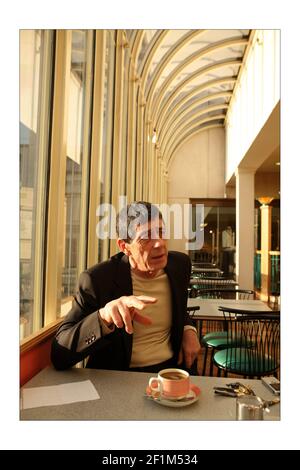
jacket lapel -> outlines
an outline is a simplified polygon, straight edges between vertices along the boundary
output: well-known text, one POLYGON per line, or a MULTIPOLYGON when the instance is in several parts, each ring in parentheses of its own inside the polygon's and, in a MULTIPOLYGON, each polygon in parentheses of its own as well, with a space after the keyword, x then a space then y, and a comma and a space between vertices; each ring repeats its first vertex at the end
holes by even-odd
MULTIPOLYGON (((115 281, 115 291, 117 295, 116 298, 123 296, 129 296, 133 294, 132 282, 131 277, 130 269, 130 265, 128 257, 124 254, 121 258, 118 266, 115 281)), ((123 327, 120 331, 123 340, 126 353, 126 359, 129 368, 131 358, 132 348, 132 335, 127 333, 123 327)))
POLYGON ((174 352, 176 358, 180 348, 180 334, 181 336, 179 323, 180 313, 179 314, 180 299, 178 297, 182 291, 182 286, 179 285, 179 281, 176 277, 176 269, 173 263, 173 258, 169 253, 167 266, 165 267, 165 271, 168 277, 170 284, 172 296, 172 317, 171 340, 174 352))
POLYGON ((118 262, 118 266, 115 281, 114 279, 115 283, 116 292, 120 294, 119 296, 126 295, 126 296, 131 295, 133 291, 130 270, 130 264, 127 256, 124 254, 121 258, 119 264, 118 262))

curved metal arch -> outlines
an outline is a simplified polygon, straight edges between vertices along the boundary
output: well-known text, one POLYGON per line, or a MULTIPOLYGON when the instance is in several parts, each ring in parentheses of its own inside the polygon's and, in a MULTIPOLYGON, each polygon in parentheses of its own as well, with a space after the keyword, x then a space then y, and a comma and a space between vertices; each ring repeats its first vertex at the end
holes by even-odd
MULTIPOLYGON (((170 61, 176 53, 180 50, 197 35, 198 37, 202 30, 197 30, 191 33, 189 32, 182 38, 176 43, 175 47, 172 47, 170 51, 166 54, 166 58, 162 61, 163 67, 159 66, 159 72, 155 70, 154 76, 151 82, 151 86, 156 84, 163 71, 165 66, 167 66, 170 61)), ((146 81, 148 74, 150 64, 150 60, 147 64, 147 70, 143 71, 141 81, 141 85, 142 91, 144 95, 146 104, 145 111, 146 120, 150 122, 151 120, 150 113, 150 109, 148 105, 148 99, 145 95, 145 89, 146 81)), ((157 47, 155 50, 158 50, 158 45, 157 47)), ((167 34, 168 32, 171 30, 167 30, 167 34)))
POLYGON ((143 30, 138 30, 137 34, 135 36, 132 49, 132 60, 135 68, 136 70, 136 62, 138 54, 138 52, 140 48, 143 35, 143 30))
MULTIPOLYGON (((139 74, 139 70, 142 65, 138 67, 137 61, 140 51, 142 44, 143 37, 145 33, 146 29, 140 29, 142 30, 138 30, 138 34, 136 36, 135 41, 133 45, 132 51, 132 55, 134 55, 134 62, 135 72, 138 76, 139 74)), ((157 31, 151 40, 149 44, 152 42, 159 32, 160 31, 157 31)), ((144 59, 143 59, 141 64, 143 64, 146 59, 147 55, 147 53, 146 52, 144 59)))
MULTIPOLYGON (((162 137, 157 139, 162 149, 164 145, 163 143, 167 137, 172 131, 175 127, 177 123, 194 109, 205 102, 219 98, 228 97, 232 97, 232 91, 224 91, 219 92, 211 94, 194 101, 189 107, 187 107, 177 114, 173 113, 170 113, 168 120, 175 114, 176 118, 172 122, 170 126, 168 126, 166 121, 162 127, 160 135, 162 137)), ((222 106, 228 108, 228 106, 225 102, 222 106)), ((209 111, 209 108, 206 109, 209 111)))
POLYGON ((166 171, 169 171, 169 169, 173 159, 175 151, 177 151, 180 147, 180 146, 184 144, 186 140, 187 140, 196 134, 197 134, 204 131, 215 128, 224 128, 223 124, 211 124, 200 129, 196 128, 195 128, 189 133, 184 136, 178 143, 174 149, 173 149, 167 164, 166 167, 166 171))
MULTIPOLYGON (((212 116, 208 118, 205 118, 192 125, 192 121, 186 126, 182 128, 180 133, 177 134, 173 140, 174 141, 170 143, 167 149, 166 147, 165 155, 172 153, 173 147, 177 145, 176 140, 177 135, 178 137, 185 132, 188 128, 192 128, 195 126, 200 126, 200 125, 210 121, 218 120, 226 118, 224 114, 217 114, 219 115, 212 116)), ((167 160, 166 165, 168 165, 168 161, 167 160)), ((163 158, 165 160, 166 160, 164 156, 163 158)))
MULTIPOLYGON (((182 90, 186 85, 200 76, 219 68, 227 67, 231 65, 236 65, 240 66, 242 63, 242 59, 231 59, 224 61, 220 61, 214 64, 205 67, 196 71, 190 76, 176 87, 167 99, 160 109, 156 108, 156 113, 153 115, 152 113, 152 119, 155 124, 157 120, 157 114, 159 110, 160 114, 165 113, 169 106, 172 100, 176 98, 176 97, 182 90)), ((221 77, 224 78, 229 78, 227 77, 221 77)))
MULTIPOLYGON (((180 130, 183 126, 187 125, 192 122, 196 118, 206 114, 209 112, 219 110, 224 110, 228 109, 228 104, 224 103, 220 103, 220 104, 208 106, 199 110, 193 114, 187 119, 182 119, 172 128, 168 134, 168 135, 160 145, 161 150, 162 154, 163 154, 166 149, 167 148, 168 148, 170 142, 174 141, 175 138, 176 140, 176 136, 179 132, 180 134, 180 130)), ((208 118, 211 116, 207 116, 208 118)))
MULTIPOLYGON (((234 77, 226 78, 216 79, 210 81, 203 84, 192 90, 183 96, 175 105, 172 109, 168 108, 169 113, 166 119, 161 126, 162 130, 172 117, 175 112, 195 95, 207 89, 212 88, 218 85, 233 82, 231 83, 235 83, 237 79, 234 77)), ((166 113, 162 113, 158 118, 157 124, 158 138, 160 134, 159 131, 161 121, 165 114, 166 113)))
MULTIPOLYGON (((164 82, 156 97, 154 101, 152 110, 155 112, 158 106, 158 103, 163 101, 163 97, 169 86, 173 81, 188 65, 212 52, 228 47, 236 45, 248 45, 248 38, 232 38, 216 42, 209 46, 196 52, 191 55, 181 64, 177 67, 174 70, 164 82)), ((149 108, 152 104, 152 95, 148 100, 149 108)))
MULTIPOLYGON (((155 71, 153 78, 148 87, 148 89, 144 89, 146 99, 148 100, 150 94, 152 89, 156 84, 158 80, 162 74, 164 70, 176 54, 192 40, 193 40, 195 36, 198 36, 207 30, 197 30, 195 31, 189 32, 184 36, 178 40, 174 47, 171 48, 164 58, 161 63, 155 71)), ((144 78, 146 81, 146 76, 144 78)))
POLYGON ((224 126, 224 121, 226 114, 222 113, 223 114, 213 115, 215 116, 206 117, 196 122, 195 122, 195 116, 193 116, 193 119, 188 121, 184 126, 182 125, 179 132, 175 135, 169 140, 167 145, 166 145, 164 153, 161 153, 167 155, 169 151, 172 147, 175 142, 176 142, 177 136, 180 136, 184 130, 190 126, 191 128, 194 124, 193 125, 194 121, 196 126, 197 125, 201 125, 214 120, 223 120, 223 124, 224 126))
POLYGON ((131 46, 131 49, 137 35, 138 30, 132 30, 135 32, 133 32, 131 37, 129 39, 127 32, 129 30, 125 29, 124 28, 124 32, 126 39, 126 40, 130 48, 131 46))
POLYGON ((158 48, 161 44, 163 40, 170 30, 158 30, 156 34, 153 37, 149 45, 150 50, 149 54, 145 54, 145 56, 140 66, 137 70, 137 72, 139 75, 141 79, 141 84, 143 88, 143 93, 144 91, 143 81, 144 71, 145 69, 149 68, 149 62, 150 64, 154 54, 158 48))

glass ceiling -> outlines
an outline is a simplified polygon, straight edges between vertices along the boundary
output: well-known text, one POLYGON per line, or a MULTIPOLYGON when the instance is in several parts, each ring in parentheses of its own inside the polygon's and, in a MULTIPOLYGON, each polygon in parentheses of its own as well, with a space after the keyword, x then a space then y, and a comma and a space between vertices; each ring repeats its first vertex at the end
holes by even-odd
POLYGON ((142 91, 146 104, 145 110, 147 117, 156 131, 159 140, 164 142, 164 148, 168 148, 167 142, 173 142, 177 137, 178 142, 195 127, 201 129, 207 125, 224 125, 227 110, 236 82, 248 43, 251 30, 230 29, 218 30, 182 30, 144 30, 142 37, 138 57, 138 65, 142 86, 142 91), (176 126, 171 126, 172 122, 176 122, 176 126), (170 127, 174 130, 171 136, 170 127), (150 59, 146 61, 150 53, 150 59))

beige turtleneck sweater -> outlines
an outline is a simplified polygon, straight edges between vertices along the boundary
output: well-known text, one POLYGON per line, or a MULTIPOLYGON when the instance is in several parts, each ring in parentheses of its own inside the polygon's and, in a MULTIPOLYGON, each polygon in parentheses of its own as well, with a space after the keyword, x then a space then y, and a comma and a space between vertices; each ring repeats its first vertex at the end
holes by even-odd
POLYGON ((133 346, 130 367, 141 367, 156 364, 170 359, 173 355, 170 340, 170 334, 172 318, 171 291, 168 278, 165 272, 162 270, 153 278, 141 278, 132 271, 131 272, 133 291, 133 295, 137 296, 142 295, 154 297, 157 299, 157 303, 147 305, 143 312, 152 319, 152 325, 143 325, 133 320, 133 346))

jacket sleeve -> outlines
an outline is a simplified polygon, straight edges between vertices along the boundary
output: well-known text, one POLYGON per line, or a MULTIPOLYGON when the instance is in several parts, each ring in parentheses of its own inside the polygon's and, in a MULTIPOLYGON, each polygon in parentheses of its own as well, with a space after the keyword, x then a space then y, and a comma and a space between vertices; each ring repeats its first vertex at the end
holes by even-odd
POLYGON ((51 356, 52 363, 56 369, 61 370, 71 367, 85 358, 97 350, 105 349, 110 342, 109 337, 115 333, 112 333, 102 338, 101 327, 98 314, 98 309, 103 306, 94 291, 92 279, 88 272, 84 272, 80 275, 79 282, 78 291, 73 300, 71 309, 58 329, 55 337, 52 343, 51 356))

